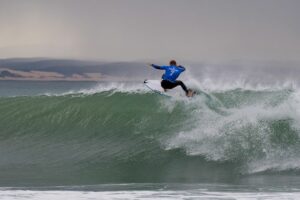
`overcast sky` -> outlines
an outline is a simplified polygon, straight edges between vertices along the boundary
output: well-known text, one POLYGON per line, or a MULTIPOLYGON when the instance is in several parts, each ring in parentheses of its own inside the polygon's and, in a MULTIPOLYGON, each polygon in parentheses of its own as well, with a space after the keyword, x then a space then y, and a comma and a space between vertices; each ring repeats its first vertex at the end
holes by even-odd
POLYGON ((52 57, 90 59, 112 61, 161 60, 173 58, 181 60, 219 62, 237 60, 245 60, 300 61, 300 0, 294 0, 25 0, 0 0, 0 58, 15 57, 52 57))

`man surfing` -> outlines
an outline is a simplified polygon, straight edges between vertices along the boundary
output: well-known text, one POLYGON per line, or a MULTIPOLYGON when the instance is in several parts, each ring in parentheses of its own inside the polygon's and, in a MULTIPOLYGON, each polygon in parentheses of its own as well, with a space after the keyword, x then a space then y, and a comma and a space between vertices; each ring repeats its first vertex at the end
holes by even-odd
POLYGON ((161 86, 166 92, 167 90, 168 89, 172 89, 180 85, 185 92, 187 97, 191 97, 196 93, 192 90, 187 88, 183 82, 179 80, 176 80, 179 76, 181 73, 185 71, 185 67, 181 66, 182 65, 177 66, 177 64, 175 60, 171 60, 169 66, 159 66, 154 64, 150 64, 153 68, 161 70, 165 70, 165 72, 162 76, 161 86))

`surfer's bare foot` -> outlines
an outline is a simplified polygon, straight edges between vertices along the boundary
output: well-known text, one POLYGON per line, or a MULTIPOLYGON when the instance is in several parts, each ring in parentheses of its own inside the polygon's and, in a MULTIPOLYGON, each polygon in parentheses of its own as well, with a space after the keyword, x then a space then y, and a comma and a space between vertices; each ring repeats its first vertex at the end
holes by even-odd
POLYGON ((193 96, 195 92, 192 90, 190 88, 186 94, 187 97, 192 97, 193 96))

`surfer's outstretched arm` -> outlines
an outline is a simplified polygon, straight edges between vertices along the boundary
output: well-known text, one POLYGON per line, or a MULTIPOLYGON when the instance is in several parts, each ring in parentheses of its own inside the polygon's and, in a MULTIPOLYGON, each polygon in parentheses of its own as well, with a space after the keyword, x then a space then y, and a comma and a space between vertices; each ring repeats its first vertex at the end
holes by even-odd
POLYGON ((179 68, 183 71, 182 72, 186 70, 187 69, 183 66, 179 65, 178 68, 179 68))
POLYGON ((156 69, 164 70, 166 68, 164 66, 154 65, 156 64, 151 64, 152 67, 156 69))

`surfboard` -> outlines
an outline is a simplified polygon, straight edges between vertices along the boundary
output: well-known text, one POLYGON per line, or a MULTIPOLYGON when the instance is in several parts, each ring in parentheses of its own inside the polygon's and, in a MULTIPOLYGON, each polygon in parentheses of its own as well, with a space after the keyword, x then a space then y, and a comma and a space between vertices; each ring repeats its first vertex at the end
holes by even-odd
POLYGON ((181 96, 185 96, 185 95, 182 90, 180 86, 174 88, 166 91, 161 87, 161 80, 147 80, 147 78, 144 82, 144 84, 147 88, 156 93, 162 95, 170 97, 181 96))
POLYGON ((154 92, 162 95, 166 95, 166 92, 164 90, 161 86, 161 80, 147 80, 147 78, 144 82, 144 85, 149 89, 154 92))

